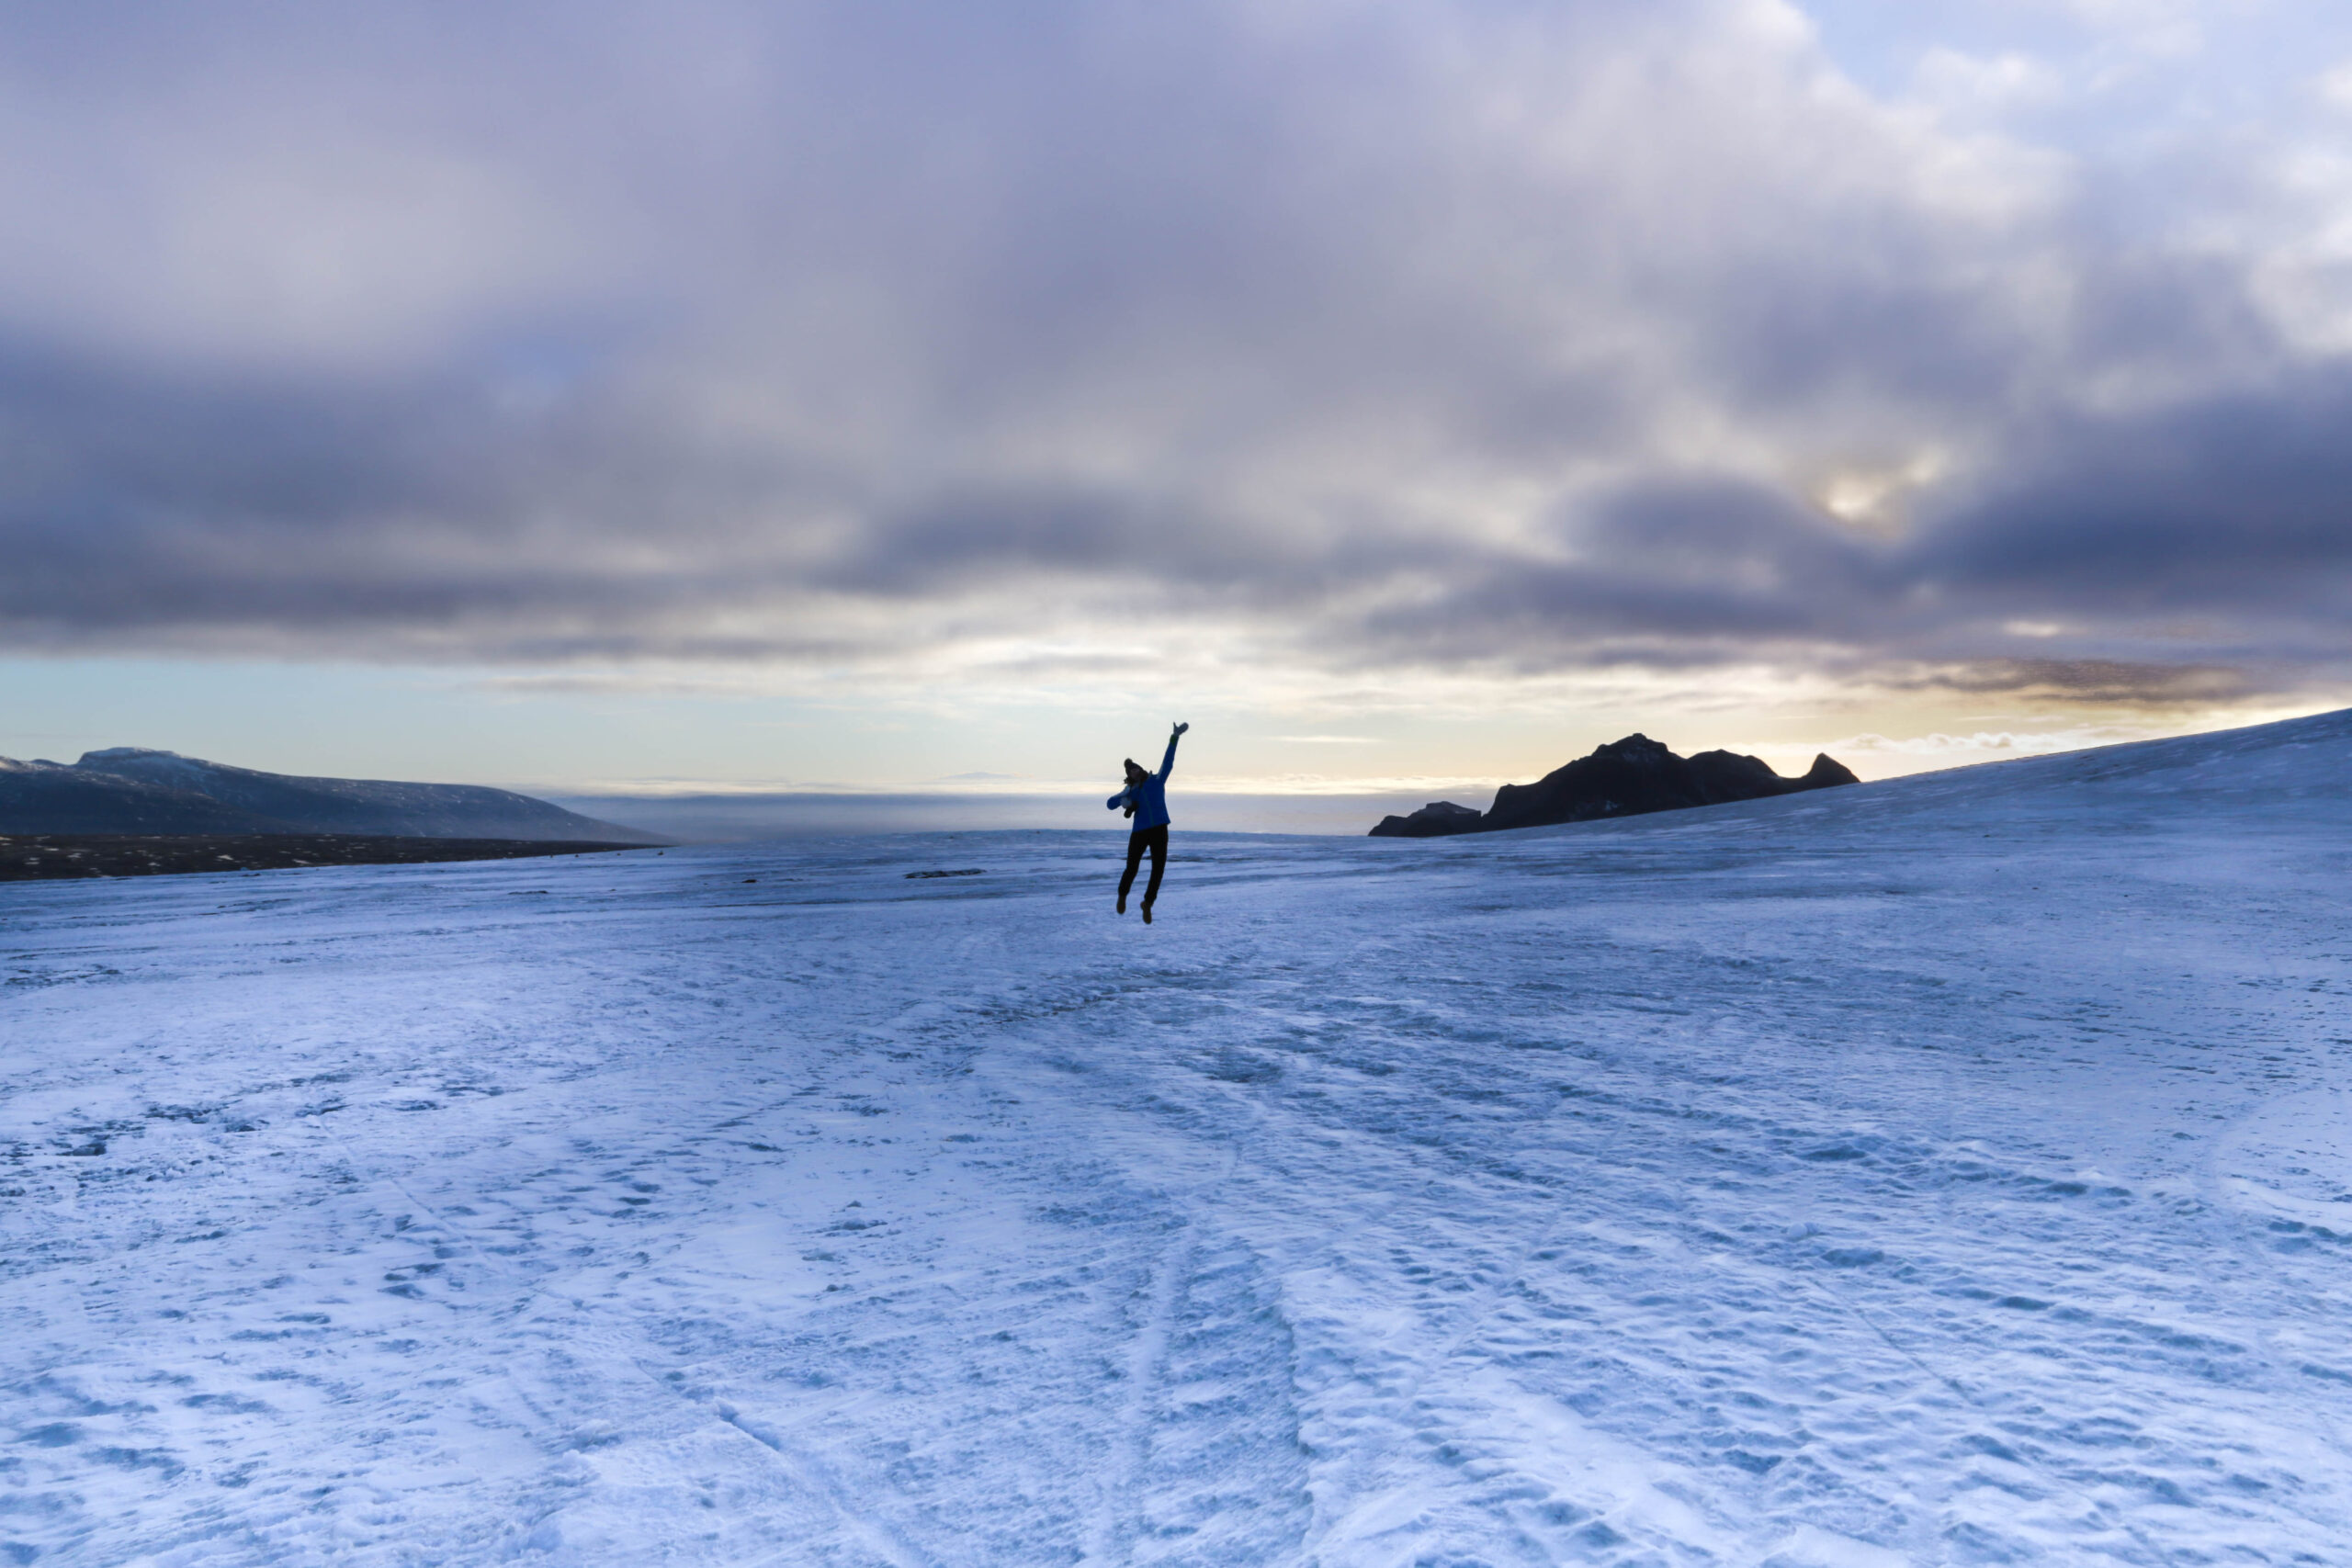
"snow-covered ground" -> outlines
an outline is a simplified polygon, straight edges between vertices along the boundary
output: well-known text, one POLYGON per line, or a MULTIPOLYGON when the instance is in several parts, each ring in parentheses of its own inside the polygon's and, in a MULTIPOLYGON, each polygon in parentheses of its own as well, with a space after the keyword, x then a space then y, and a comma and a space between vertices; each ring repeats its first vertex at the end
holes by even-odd
POLYGON ((1179 832, 1158 926, 1110 913, 1110 835, 942 835, 564 860, 12 886, 0 894, 0 1563, 1527 1563, 2345 1562, 2352 1560, 2352 716, 1612 824, 1436 841, 1218 837, 1179 832))

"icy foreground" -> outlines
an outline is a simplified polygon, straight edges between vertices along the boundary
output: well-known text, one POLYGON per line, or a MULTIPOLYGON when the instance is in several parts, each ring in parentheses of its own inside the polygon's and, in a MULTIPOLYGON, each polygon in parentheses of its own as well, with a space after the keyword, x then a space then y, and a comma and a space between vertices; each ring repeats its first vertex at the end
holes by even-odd
POLYGON ((2346 1562, 2352 1547, 2352 1030, 2346 1030, 2352 715, 1620 823, 1430 842, 1185 836, 1155 928, 1110 914, 1115 838, 1033 833, 11 887, 1 905, 0 1563, 1527 1563, 2346 1562))

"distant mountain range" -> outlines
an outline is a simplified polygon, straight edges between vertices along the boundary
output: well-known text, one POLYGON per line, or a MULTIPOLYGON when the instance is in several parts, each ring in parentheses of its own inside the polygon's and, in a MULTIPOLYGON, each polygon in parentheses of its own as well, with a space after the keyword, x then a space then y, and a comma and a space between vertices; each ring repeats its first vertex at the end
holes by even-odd
POLYGON ((1560 824, 1734 802, 1859 783, 1854 773, 1825 754, 1817 755, 1809 772, 1797 779, 1783 778, 1759 759, 1718 750, 1681 758, 1661 743, 1638 733, 1602 746, 1530 785, 1503 785, 1486 813, 1450 802, 1434 802, 1407 816, 1389 815, 1370 830, 1370 836, 1430 837, 1560 824))
POLYGON ((0 834, 343 834, 450 839, 488 839, 644 844, 669 843, 663 837, 580 815, 517 793, 478 786, 283 775, 187 758, 166 750, 117 748, 87 752, 73 764, 0 758, 0 834))

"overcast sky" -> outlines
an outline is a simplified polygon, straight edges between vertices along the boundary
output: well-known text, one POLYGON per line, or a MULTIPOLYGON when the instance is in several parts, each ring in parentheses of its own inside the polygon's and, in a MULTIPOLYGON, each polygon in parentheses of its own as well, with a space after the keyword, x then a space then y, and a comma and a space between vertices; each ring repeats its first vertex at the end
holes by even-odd
POLYGON ((1232 782, 1525 777, 1629 728, 1793 761, 1834 742, 1865 773, 2352 702, 2352 6, 2241 0, 1022 0, 774 4, 17 4, 0 37, 0 752, 145 742, 266 766, 575 784, 661 779, 902 784, 981 772, 1035 781, 1090 776, 1180 716, 1201 723, 1205 775, 1232 782))

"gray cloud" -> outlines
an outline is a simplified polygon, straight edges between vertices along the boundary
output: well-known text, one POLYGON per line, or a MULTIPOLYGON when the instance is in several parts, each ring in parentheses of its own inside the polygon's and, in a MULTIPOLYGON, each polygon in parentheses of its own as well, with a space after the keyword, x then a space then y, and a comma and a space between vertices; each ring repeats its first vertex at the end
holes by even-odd
POLYGON ((1918 579, 2026 614, 2137 616, 2203 614, 2341 624, 2352 603, 2352 367, 2330 365, 2286 375, 2261 389, 2179 401, 2132 418, 2064 418, 2013 444, 2010 468, 1983 493, 1960 505, 1907 554, 1918 579))
POLYGON ((1758 660, 2123 698, 2334 666, 2346 610, 2348 371, 2324 237, 2334 197, 2277 175, 2324 112, 2308 95, 2193 140, 2086 88, 2038 119, 1910 97, 1890 65, 1857 86, 1794 11, 1770 4, 1353 6, 925 5, 473 7, 450 17, 351 6, 27 12, 0 88, 0 641, 18 649, 199 649, 527 662, 656 657, 843 666, 899 650, 1221 617, 1302 666, 1543 670, 1758 660))
POLYGON ((2114 703, 2139 705, 2191 705, 2239 699, 2261 689, 2245 671, 2227 668, 2189 665, 2159 665, 2105 660, 2067 660, 1993 659, 1930 671, 1890 682, 1899 689, 1936 689, 1976 694, 2038 695, 2087 703, 2114 703))
POLYGON ((1641 483, 1580 505, 1564 527, 1554 559, 1491 552, 1478 564, 1458 559, 1448 590, 1415 604, 1382 607, 1366 618, 1365 635, 1394 651, 1445 660, 1475 660, 1508 649, 1514 659, 1544 668, 1594 656, 1625 660, 1628 638, 1652 638, 1724 658, 1762 643, 1856 637, 1884 592, 1881 562, 1867 540, 1785 495, 1752 483, 1671 479, 1641 483))

